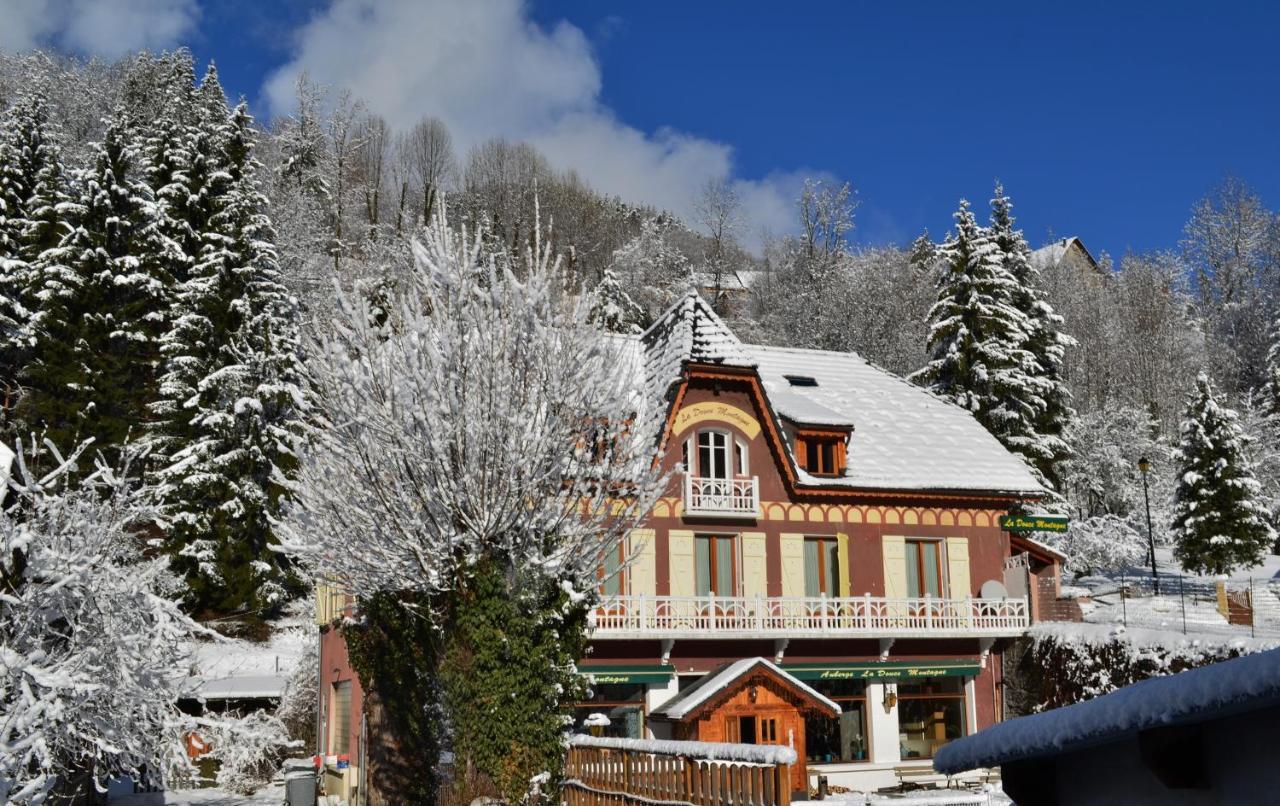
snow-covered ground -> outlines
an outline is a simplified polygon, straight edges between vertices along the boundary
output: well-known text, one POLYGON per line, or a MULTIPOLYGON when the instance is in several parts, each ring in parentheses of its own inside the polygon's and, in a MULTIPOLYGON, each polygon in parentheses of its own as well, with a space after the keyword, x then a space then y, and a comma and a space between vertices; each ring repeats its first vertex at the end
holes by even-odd
POLYGON ((250 796, 237 795, 218 789, 198 789, 130 795, 111 800, 112 806, 265 806, 279 806, 284 803, 284 789, 282 784, 272 784, 250 796))
POLYGON ((1252 589, 1254 608, 1254 625, 1232 625, 1218 610, 1214 587, 1217 580, 1213 577, 1184 574, 1169 548, 1156 548, 1156 554, 1161 590, 1161 596, 1153 596, 1152 572, 1149 566, 1129 568, 1124 573, 1083 577, 1072 581, 1071 587, 1085 589, 1093 596, 1093 601, 1083 609, 1086 622, 1203 636, 1280 637, 1280 556, 1269 554, 1259 566, 1234 571, 1227 579, 1229 589, 1242 591, 1252 589), (1123 583, 1125 595, 1120 595, 1123 583))
POLYGON ((793 801, 791 806, 831 806, 835 804, 842 806, 889 806, 900 802, 908 806, 1011 806, 1013 801, 997 789, 989 792, 975 793, 963 790, 923 789, 904 793, 884 794, 865 794, 855 793, 833 794, 823 801, 793 801))

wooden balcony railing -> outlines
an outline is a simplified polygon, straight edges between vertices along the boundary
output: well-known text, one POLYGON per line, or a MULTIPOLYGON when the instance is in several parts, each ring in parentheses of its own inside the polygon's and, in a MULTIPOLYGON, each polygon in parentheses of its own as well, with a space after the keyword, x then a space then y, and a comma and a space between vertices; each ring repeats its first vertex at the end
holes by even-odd
POLYGON ((736 745, 675 741, 651 741, 573 736, 567 753, 561 803, 571 806, 789 806, 791 793, 790 766, 797 759, 794 751, 787 747, 764 745, 736 745))
POLYGON ((724 517, 754 518, 759 517, 759 490, 758 477, 744 478, 703 478, 684 473, 684 510, 686 515, 724 517))
POLYGON ((899 599, 868 596, 841 598, 816 597, 794 598, 772 597, 693 597, 628 595, 605 598, 591 614, 596 638, 708 638, 859 637, 994 637, 1018 635, 1029 626, 1027 599, 941 599, 928 597, 899 599))

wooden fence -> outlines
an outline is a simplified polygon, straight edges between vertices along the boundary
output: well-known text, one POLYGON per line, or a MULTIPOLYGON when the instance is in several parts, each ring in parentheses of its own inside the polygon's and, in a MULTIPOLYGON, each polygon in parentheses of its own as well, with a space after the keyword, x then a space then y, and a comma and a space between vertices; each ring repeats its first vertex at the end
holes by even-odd
POLYGON ((695 742, 629 740, 574 736, 568 750, 561 802, 570 806, 744 806, 790 806, 790 767, 796 756, 788 747, 718 744, 695 742))

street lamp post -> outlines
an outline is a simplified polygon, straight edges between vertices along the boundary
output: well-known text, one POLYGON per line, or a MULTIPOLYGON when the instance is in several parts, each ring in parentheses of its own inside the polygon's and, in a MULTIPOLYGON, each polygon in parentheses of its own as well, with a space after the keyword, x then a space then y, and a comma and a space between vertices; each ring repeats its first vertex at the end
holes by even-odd
POLYGON ((1153 578, 1154 594, 1158 596, 1160 592, 1159 577, 1157 567, 1149 498, 1149 493, 1147 475, 1150 468, 1150 463, 1146 457, 1141 457, 1138 462, 1138 467, 1142 475, 1149 545, 1149 554, 1153 578))

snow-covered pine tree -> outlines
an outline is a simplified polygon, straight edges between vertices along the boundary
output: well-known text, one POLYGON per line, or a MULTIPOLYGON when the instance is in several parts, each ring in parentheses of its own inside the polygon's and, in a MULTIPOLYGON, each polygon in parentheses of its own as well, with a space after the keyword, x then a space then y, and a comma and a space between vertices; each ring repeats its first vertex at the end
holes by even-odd
POLYGON ((645 320, 645 312, 626 292, 611 269, 606 268, 595 290, 595 302, 590 314, 590 320, 606 331, 625 334, 638 333, 643 330, 642 324, 645 320))
POLYGON ((1065 461, 1070 459, 1072 451, 1065 437, 1075 413, 1071 406, 1071 394, 1063 378, 1062 370, 1065 351, 1075 340, 1061 331, 1062 317, 1057 314, 1038 286, 1037 271, 1030 258, 1030 249, 1021 231, 1015 228, 1011 201, 998 182, 991 203, 990 226, 992 237, 1003 258, 1004 270, 1016 281, 1012 303, 1026 318, 1026 338, 1022 346, 1030 359, 1024 367, 1029 379, 1027 402, 1035 405, 1034 436, 1023 453, 1055 490, 1061 489, 1065 461))
POLYGON ((46 250, 56 245, 59 237, 57 205, 64 199, 64 176, 55 128, 49 119, 47 99, 42 92, 36 91, 17 100, 6 115, 0 134, 0 433, 13 426, 9 416, 18 398, 22 370, 28 358, 32 317, 39 304, 36 296, 40 257, 46 250))
POLYGON ((1262 401, 1261 406, 1266 415, 1275 422, 1278 430, 1280 430, 1280 316, 1271 325, 1270 342, 1265 370, 1266 382, 1262 389, 1262 401))
POLYGON ((93 165, 77 173, 72 201, 59 206, 69 230, 58 246, 43 253, 39 268, 39 309, 34 319, 30 359, 24 372, 28 389, 17 410, 27 427, 43 430, 58 445, 72 445, 91 437, 113 464, 122 445, 138 436, 155 393, 159 343, 169 302, 170 278, 165 274, 160 256, 170 250, 158 228, 151 189, 134 177, 138 157, 127 116, 120 109, 109 122, 103 142, 97 146, 93 165))
POLYGON ((1259 496, 1260 488, 1248 459, 1244 435, 1237 423, 1236 413, 1218 402, 1214 387, 1203 371, 1196 379, 1196 389, 1189 402, 1181 428, 1180 443, 1176 454, 1179 476, 1175 493, 1172 531, 1175 542, 1174 555, 1188 571, 1218 575, 1257 564, 1275 541, 1275 534, 1268 520, 1268 513, 1259 496))
POLYGON ((260 616, 282 604, 291 581, 286 558, 271 549, 276 542, 272 523, 280 511, 285 482, 296 471, 298 446, 309 403, 302 365, 296 305, 280 282, 266 202, 258 187, 253 157, 252 120, 242 103, 221 128, 221 161, 209 190, 213 208, 200 261, 177 292, 177 317, 163 344, 166 365, 152 438, 168 461, 157 474, 169 549, 175 556, 175 567, 187 575, 190 605, 199 611, 229 612, 244 609, 260 616))
POLYGON ((910 379, 965 408, 1009 449, 1029 458, 1034 454, 1036 443, 1035 421, 1039 408, 1033 380, 1026 371, 1032 360, 1025 349, 1028 327, 1027 317, 1012 302, 1019 283, 1005 270, 1000 250, 988 230, 978 225, 966 200, 962 200, 955 215, 956 231, 937 250, 942 274, 938 281, 938 298, 929 315, 929 362, 910 379))

